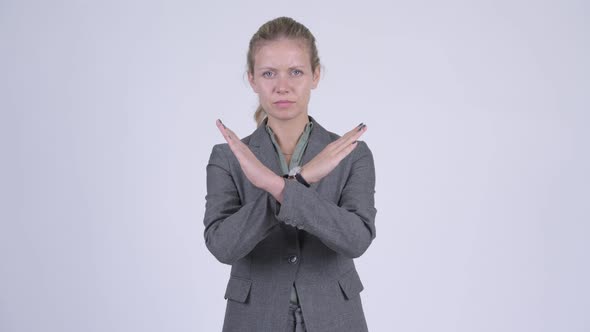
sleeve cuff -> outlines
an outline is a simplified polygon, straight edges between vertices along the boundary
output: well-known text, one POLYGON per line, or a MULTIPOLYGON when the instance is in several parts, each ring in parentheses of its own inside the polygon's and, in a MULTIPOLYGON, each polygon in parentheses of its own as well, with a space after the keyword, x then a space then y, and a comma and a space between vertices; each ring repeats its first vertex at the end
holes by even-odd
POLYGON ((309 189, 299 182, 292 180, 286 180, 283 192, 283 200, 282 204, 277 202, 277 206, 275 216, 278 220, 292 226, 296 227, 300 229, 304 228, 303 222, 304 222, 303 218, 297 218, 295 212, 298 207, 301 208, 304 202, 304 196, 309 189))

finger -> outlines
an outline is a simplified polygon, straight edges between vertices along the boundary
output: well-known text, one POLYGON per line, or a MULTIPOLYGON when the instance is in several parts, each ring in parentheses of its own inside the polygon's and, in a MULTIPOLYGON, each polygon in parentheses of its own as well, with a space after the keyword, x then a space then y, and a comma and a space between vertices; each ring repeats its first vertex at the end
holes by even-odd
POLYGON ((222 123, 220 119, 219 118, 216 122, 216 124, 220 132, 228 143, 229 143, 229 140, 228 133, 227 133, 225 125, 222 123))
POLYGON ((231 129, 224 125, 220 119, 218 119, 218 127, 222 128, 223 132, 227 135, 227 138, 231 139, 235 139, 239 141, 239 139, 237 136, 231 129))
POLYGON ((362 124, 358 127, 352 130, 340 138, 335 145, 334 150, 337 152, 346 147, 359 138, 367 129, 367 128, 366 124, 362 124))
POLYGON ((343 135, 343 136, 339 139, 346 140, 355 134, 365 126, 365 124, 363 123, 361 123, 355 127, 351 130, 343 135))
POLYGON ((231 139, 236 141, 240 141, 239 137, 230 129, 226 127, 225 129, 228 134, 230 138, 231 139))
POLYGON ((346 146, 342 149, 336 154, 336 158, 338 162, 338 163, 352 152, 358 145, 358 141, 356 140, 350 144, 346 146))
POLYGON ((230 149, 235 156, 240 160, 242 156, 242 150, 237 142, 241 143, 241 141, 235 139, 235 134, 228 128, 224 125, 220 119, 219 118, 216 122, 218 128, 226 141, 227 142, 230 149))
POLYGON ((225 128, 225 126, 222 122, 221 119, 217 119, 216 122, 216 124, 218 127, 225 128))
POLYGON ((365 123, 361 123, 347 133, 346 133, 336 140, 330 143, 327 147, 329 151, 333 151, 337 150, 342 147, 341 146, 347 142, 349 138, 361 129, 364 124, 365 123))
POLYGON ((354 136, 360 131, 367 126, 363 123, 362 123, 360 124, 345 134, 339 139, 341 139, 340 143, 343 143, 347 141, 352 137, 354 136))
POLYGON ((221 122, 221 120, 218 120, 218 127, 223 134, 230 148, 239 161, 246 157, 246 156, 250 151, 247 146, 243 143, 235 133, 221 122))
POLYGON ((229 140, 233 140, 240 141, 239 137, 230 129, 224 125, 220 119, 218 119, 216 123, 218 125, 217 126, 224 136, 228 142, 229 144, 229 140))

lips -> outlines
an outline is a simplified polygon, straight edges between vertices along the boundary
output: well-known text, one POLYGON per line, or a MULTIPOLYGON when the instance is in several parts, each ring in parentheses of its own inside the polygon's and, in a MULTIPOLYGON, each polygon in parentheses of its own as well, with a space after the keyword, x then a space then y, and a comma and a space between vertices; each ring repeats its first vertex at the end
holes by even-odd
POLYGON ((287 100, 280 100, 273 103, 275 107, 279 108, 280 109, 290 109, 291 107, 295 102, 287 100))

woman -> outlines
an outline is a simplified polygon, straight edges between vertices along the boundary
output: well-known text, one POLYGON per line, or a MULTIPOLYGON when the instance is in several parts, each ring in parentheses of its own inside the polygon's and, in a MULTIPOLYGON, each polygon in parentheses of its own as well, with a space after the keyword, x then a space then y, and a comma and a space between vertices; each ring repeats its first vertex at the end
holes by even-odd
POLYGON ((218 119, 217 126, 227 143, 214 145, 207 168, 207 192, 204 222, 206 246, 220 262, 232 265, 225 295, 227 302, 223 331, 299 331, 318 332, 367 331, 360 295, 363 287, 352 260, 363 254, 375 237, 375 216, 374 197, 375 177, 373 156, 366 144, 358 139, 368 128, 363 123, 341 137, 326 130, 307 113, 311 90, 317 87, 320 76, 320 64, 314 38, 306 27, 290 18, 281 17, 263 24, 250 41, 247 59, 249 84, 259 97, 260 105, 255 115, 258 126, 254 132, 241 140, 218 119))

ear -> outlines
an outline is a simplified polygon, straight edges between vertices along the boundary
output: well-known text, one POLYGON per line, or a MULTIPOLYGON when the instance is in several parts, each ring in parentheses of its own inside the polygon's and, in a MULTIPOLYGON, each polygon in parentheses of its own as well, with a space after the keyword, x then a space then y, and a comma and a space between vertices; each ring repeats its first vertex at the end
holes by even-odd
POLYGON ((319 82, 321 74, 320 66, 319 66, 314 70, 312 82, 312 87, 310 88, 314 89, 316 88, 319 82))
POLYGON ((254 79, 254 77, 249 71, 248 74, 248 80, 250 85, 255 93, 258 93, 258 88, 256 83, 254 79))

